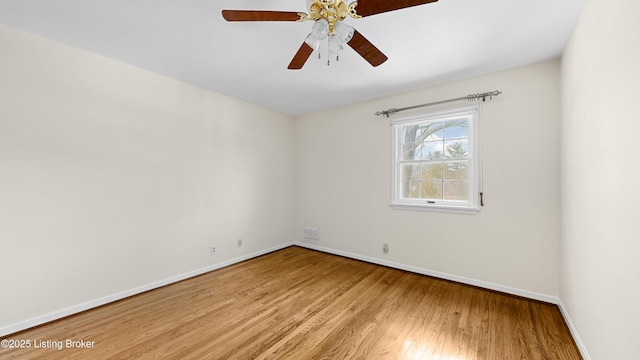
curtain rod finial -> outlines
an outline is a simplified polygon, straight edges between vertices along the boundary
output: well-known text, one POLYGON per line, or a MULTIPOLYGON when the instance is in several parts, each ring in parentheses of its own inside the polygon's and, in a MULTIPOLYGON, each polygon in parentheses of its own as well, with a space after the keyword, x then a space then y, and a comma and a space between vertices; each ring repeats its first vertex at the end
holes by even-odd
POLYGON ((397 109, 393 108, 391 109, 386 110, 382 111, 379 111, 374 114, 377 116, 383 115, 386 116, 388 118, 393 114, 397 112, 397 109))

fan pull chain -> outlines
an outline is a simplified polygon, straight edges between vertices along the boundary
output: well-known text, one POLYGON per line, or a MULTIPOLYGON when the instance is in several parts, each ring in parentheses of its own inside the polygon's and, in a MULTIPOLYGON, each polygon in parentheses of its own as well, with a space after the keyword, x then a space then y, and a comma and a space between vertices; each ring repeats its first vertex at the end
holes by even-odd
POLYGON ((331 36, 327 37, 327 55, 328 53, 327 60, 327 66, 330 66, 330 60, 331 56, 330 47, 330 37, 331 36))

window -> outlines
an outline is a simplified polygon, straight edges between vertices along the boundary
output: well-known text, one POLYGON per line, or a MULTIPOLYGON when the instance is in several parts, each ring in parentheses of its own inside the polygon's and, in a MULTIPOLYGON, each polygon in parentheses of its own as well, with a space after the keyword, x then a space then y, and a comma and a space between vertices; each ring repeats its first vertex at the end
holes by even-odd
POLYGON ((392 145, 393 149, 392 190, 391 207, 399 209, 468 213, 476 213, 479 209, 480 186, 479 165, 479 110, 477 106, 458 108, 453 110, 428 113, 418 117, 400 119, 392 122, 392 145))

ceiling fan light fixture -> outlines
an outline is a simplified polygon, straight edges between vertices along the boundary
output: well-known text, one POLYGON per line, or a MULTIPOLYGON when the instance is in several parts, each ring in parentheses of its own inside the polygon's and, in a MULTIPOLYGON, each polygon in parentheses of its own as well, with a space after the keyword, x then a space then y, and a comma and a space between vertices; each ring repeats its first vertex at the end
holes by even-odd
POLYGON ((338 37, 342 44, 343 43, 348 43, 353 37, 355 32, 354 28, 341 22, 340 22, 336 24, 335 29, 335 33, 338 37))
POLYGON ((315 22, 312 27, 312 35, 316 38, 320 40, 322 40, 327 37, 327 36, 329 32, 329 24, 327 20, 325 19, 320 19, 315 22))
POLYGON ((343 49, 342 43, 338 37, 338 36, 334 35, 330 35, 328 41, 328 51, 330 55, 336 54, 341 50, 343 49))
POLYGON ((320 44, 320 40, 313 35, 314 34, 309 34, 305 40, 304 42, 315 51, 316 50, 318 50, 320 44))

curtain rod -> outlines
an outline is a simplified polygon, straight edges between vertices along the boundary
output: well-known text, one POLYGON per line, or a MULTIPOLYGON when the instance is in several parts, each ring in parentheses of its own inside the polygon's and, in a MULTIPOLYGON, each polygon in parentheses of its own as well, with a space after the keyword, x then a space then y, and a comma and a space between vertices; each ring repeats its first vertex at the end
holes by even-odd
POLYGON ((499 95, 503 93, 497 90, 491 92, 471 94, 464 97, 462 97, 440 101, 424 104, 401 108, 399 109, 394 108, 382 111, 376 112, 375 115, 378 116, 383 115, 387 117, 396 113, 417 108, 430 106, 442 104, 452 102, 464 100, 471 101, 475 101, 481 99, 485 102, 487 97, 491 98, 499 95))

